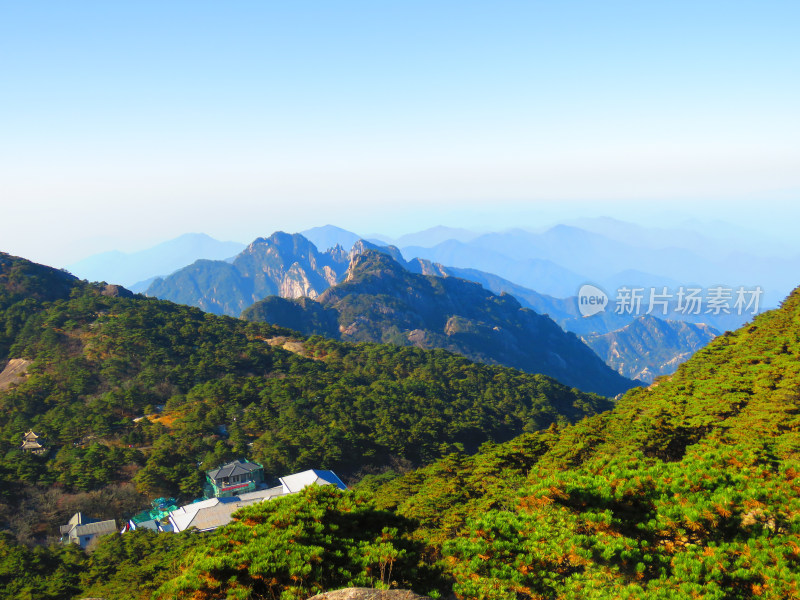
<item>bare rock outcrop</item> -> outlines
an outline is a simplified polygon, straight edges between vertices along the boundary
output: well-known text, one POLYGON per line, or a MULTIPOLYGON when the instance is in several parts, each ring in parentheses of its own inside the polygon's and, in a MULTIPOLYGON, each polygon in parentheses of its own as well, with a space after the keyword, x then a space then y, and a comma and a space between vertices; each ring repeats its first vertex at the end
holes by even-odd
POLYGON ((31 361, 23 359, 10 359, 5 367, 0 374, 0 391, 8 388, 14 384, 19 384, 23 382, 27 375, 27 369, 31 362, 31 361))
POLYGON ((131 291, 127 289, 122 286, 114 284, 107 284, 101 292, 100 291, 101 295, 109 297, 117 297, 130 298, 134 295, 131 291))

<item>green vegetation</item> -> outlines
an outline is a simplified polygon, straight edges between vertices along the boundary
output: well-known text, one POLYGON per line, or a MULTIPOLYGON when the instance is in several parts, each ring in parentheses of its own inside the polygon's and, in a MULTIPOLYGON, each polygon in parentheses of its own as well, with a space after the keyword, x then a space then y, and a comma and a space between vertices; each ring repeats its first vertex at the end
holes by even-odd
POLYGON ((0 598, 27 600, 60 600, 89 596, 106 598, 110 600, 148 600, 159 587, 179 573, 179 566, 187 553, 205 541, 204 537, 189 535, 163 535, 141 529, 121 536, 105 536, 88 557, 77 545, 54 544, 48 547, 37 546, 32 549, 17 543, 6 533, 0 533, 0 598))
POLYGON ((86 564, 86 555, 76 545, 64 546, 38 547, 31 549, 16 543, 12 536, 4 532, 0 532, 0 598, 26 600, 59 600, 73 598, 81 589, 80 574, 86 564))
POLYGON ((780 310, 757 317, 753 324, 715 340, 671 377, 660 380, 653 388, 630 391, 611 412, 589 418, 575 426, 529 435, 470 457, 451 456, 433 465, 372 489, 381 506, 420 521, 417 536, 439 549, 459 595, 466 598, 782 598, 797 597, 800 586, 800 365, 800 291, 796 291, 780 310))
MULTIPOLYGON (((56 526, 70 516, 60 507, 38 523, 29 522, 40 511, 44 489, 64 495, 48 502, 85 510, 98 504, 90 494, 133 481, 141 495, 138 508, 146 507, 148 497, 171 496, 190 501, 202 493, 203 471, 240 456, 263 463, 269 477, 310 468, 331 468, 344 477, 391 468, 408 468, 432 462, 456 446, 473 452, 483 441, 503 441, 557 422, 566 424, 611 407, 609 400, 567 388, 547 378, 474 363, 446 352, 365 344, 352 345, 319 338, 293 338, 290 331, 263 324, 206 314, 197 309, 152 299, 106 296, 102 285, 86 284, 58 271, 9 257, 3 264, 6 281, 17 281, 0 314, 0 331, 7 331, 8 353, 0 357, 29 359, 26 378, 0 391, 0 518, 24 540, 56 535, 56 526), (30 428, 42 437, 49 452, 43 457, 20 451, 21 435, 30 428), (50 296, 27 291, 54 289, 50 296), (69 284, 52 287, 52 280, 69 284)), ((128 507, 134 501, 127 493, 112 505, 128 507)), ((94 517, 114 518, 110 506, 94 517)))
POLYGON ((209 538, 189 559, 190 565, 183 573, 160 588, 155 597, 166 599, 235 598, 239 599, 276 598, 301 600, 319 592, 340 587, 369 587, 374 588, 411 587, 438 595, 448 584, 437 568, 418 561, 424 547, 409 536, 414 524, 407 519, 376 509, 371 502, 329 486, 309 488, 300 494, 243 509, 236 513, 234 522, 209 538))
MULTIPOLYGON (((252 450, 274 464, 303 464, 306 439, 293 452, 270 454, 265 433, 279 423, 297 437, 314 418, 326 419, 332 431, 348 413, 335 407, 355 402, 375 387, 368 404, 358 405, 338 435, 317 446, 375 451, 358 464, 373 470, 350 493, 321 487, 240 510, 233 524, 209 534, 156 535, 148 532, 104 537, 88 557, 74 548, 27 548, 6 535, 0 538, 0 597, 71 599, 93 594, 106 598, 289 599, 348 585, 406 587, 435 596, 485 600, 596 599, 780 599, 800 597, 800 289, 778 310, 760 316, 742 330, 720 336, 673 374, 647 389, 633 389, 610 410, 569 425, 568 421, 601 406, 596 396, 581 396, 548 380, 505 369, 474 365, 443 352, 336 342, 319 338, 296 341, 293 354, 261 342, 264 326, 196 315, 212 328, 235 327, 241 344, 254 344, 239 357, 252 369, 271 359, 268 374, 232 371, 182 388, 178 383, 141 403, 167 397, 165 415, 184 415, 163 425, 145 420, 136 426, 126 423, 104 437, 109 455, 87 443, 80 451, 95 453, 100 466, 110 455, 113 439, 135 439, 145 460, 135 479, 150 477, 153 485, 192 485, 186 458, 204 450, 209 462, 243 445, 263 426, 252 450), (398 474, 374 466, 433 459, 438 451, 445 455, 422 468, 398 474), (238 420, 229 422, 229 437, 215 439, 209 429, 231 405, 238 420), (398 422, 398 431, 414 432, 418 421, 425 422, 412 442, 394 438, 382 419, 398 422), (412 450, 426 445, 427 430, 448 438, 437 452, 412 450), (424 407, 441 393, 447 400, 426 414, 424 407), (480 441, 472 427, 496 427, 480 441), (356 429, 362 417, 370 423, 369 436, 356 429)), ((145 313, 158 302, 101 298, 88 291, 44 309, 44 314, 77 302, 100 302, 112 314, 145 313)), ((55 366, 38 369, 37 357, 29 381, 0 398, 13 398, 37 377, 50 376, 54 390, 69 390, 55 366)), ((18 457, 39 480, 53 479, 52 457, 18 457)), ((36 345, 49 331, 34 313, 32 335, 24 324, 18 338, 36 345)), ((78 354, 65 349, 91 347, 101 321, 75 345, 58 344, 64 361, 78 354)), ((152 315, 147 332, 159 313, 186 315, 185 309, 166 304, 152 315)), ((93 375, 83 389, 103 391, 104 376, 93 375)), ((20 471, 6 458, 2 472, 10 480, 20 471)), ((167 375, 177 368, 166 353, 159 362, 167 375)), ((349 449, 325 460, 353 461, 349 449)), ((312 427, 311 439, 329 431, 312 427)), ((123 457, 136 470, 138 456, 123 457)), ((124 381, 137 381, 138 368, 124 381)), ((53 480, 55 486, 80 485, 53 480)))
POLYGON ((104 598, 110 600, 148 600, 161 585, 180 574, 186 555, 207 541, 202 535, 175 535, 161 534, 147 530, 138 530, 124 534, 104 537, 82 565, 81 580, 81 597, 87 596, 104 598))
POLYGON ((499 600, 554 598, 711 598, 728 599, 797 597, 800 590, 800 414, 800 290, 792 295, 781 310, 758 317, 751 326, 719 338, 670 378, 647 390, 633 390, 611 411, 574 425, 525 434, 504 444, 486 444, 473 457, 456 452, 426 467, 390 480, 384 475, 365 478, 359 488, 378 508, 416 523, 409 536, 424 547, 417 556, 425 564, 439 566, 458 597, 499 600))

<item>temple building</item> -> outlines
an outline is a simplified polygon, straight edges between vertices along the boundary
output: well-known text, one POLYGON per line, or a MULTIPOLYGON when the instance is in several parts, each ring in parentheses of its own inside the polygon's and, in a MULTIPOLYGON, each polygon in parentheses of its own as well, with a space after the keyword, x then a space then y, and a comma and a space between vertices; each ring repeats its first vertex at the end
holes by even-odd
POLYGON ((48 450, 38 441, 40 437, 31 430, 23 435, 23 442, 21 448, 23 451, 30 452, 39 455, 43 454, 48 450))
POLYGON ((254 491, 264 482, 263 466, 254 462, 237 460, 206 472, 208 496, 217 498, 235 496, 244 493, 254 491))

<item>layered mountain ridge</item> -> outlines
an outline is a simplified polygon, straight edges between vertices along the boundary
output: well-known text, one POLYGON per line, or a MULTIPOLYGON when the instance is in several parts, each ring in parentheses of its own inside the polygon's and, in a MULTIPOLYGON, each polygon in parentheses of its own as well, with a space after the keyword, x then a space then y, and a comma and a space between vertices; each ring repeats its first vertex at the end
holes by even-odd
POLYGON ((548 317, 523 307, 511 294, 495 295, 478 284, 455 277, 445 277, 423 273, 439 272, 436 266, 423 261, 411 261, 410 266, 420 272, 413 272, 386 254, 373 248, 361 247, 354 253, 342 282, 329 288, 312 301, 272 297, 256 303, 242 313, 243 318, 296 328, 307 335, 320 334, 351 342, 364 341, 447 349, 481 362, 511 366, 525 371, 547 374, 569 385, 610 396, 620 393, 635 385, 612 370, 575 336, 564 331, 548 317))
MULTIPOLYGON (((147 291, 148 295, 198 307, 208 312, 236 316, 256 302, 262 302, 259 309, 260 319, 281 324, 309 334, 318 334, 341 339, 365 339, 426 347, 442 347, 465 352, 476 360, 496 361, 526 369, 526 361, 518 358, 519 352, 510 350, 516 346, 492 328, 477 329, 456 319, 446 329, 447 335, 434 335, 431 328, 402 323, 391 324, 382 316, 381 332, 374 330, 368 335, 363 332, 374 316, 353 319, 345 325, 347 332, 340 331, 339 315, 326 311, 324 306, 305 301, 297 305, 281 303, 280 298, 296 299, 301 298, 318 299, 332 286, 346 282, 353 258, 371 250, 386 253, 407 272, 421 275, 472 280, 495 294, 511 293, 523 306, 550 317, 564 329, 582 335, 587 340, 598 334, 616 331, 629 325, 634 317, 609 310, 587 319, 581 317, 576 298, 555 298, 523 287, 495 275, 472 269, 448 267, 422 258, 406 260, 396 247, 378 245, 359 238, 348 250, 339 245, 340 241, 351 241, 356 235, 331 227, 308 233, 322 244, 335 244, 322 252, 303 235, 277 232, 270 236, 256 239, 231 261, 198 261, 165 278, 156 280, 147 291), (454 344, 454 339, 464 339, 463 327, 472 327, 472 342, 467 349, 462 343, 454 344), (398 334, 406 328, 409 334, 398 334), (481 337, 486 347, 480 348, 481 337)), ((630 345, 642 348, 644 358, 635 362, 640 368, 631 370, 607 353, 601 354, 607 363, 626 377, 640 372, 648 382, 656 375, 670 372, 700 346, 689 338, 678 340, 666 351, 631 338, 630 345)), ((580 380, 581 377, 569 376, 568 380, 580 380)), ((437 324, 433 330, 446 331, 437 324)), ((629 328, 625 337, 634 335, 629 328)), ((605 353, 601 341, 597 346, 605 353)), ((550 362, 560 362, 551 356, 550 362)))

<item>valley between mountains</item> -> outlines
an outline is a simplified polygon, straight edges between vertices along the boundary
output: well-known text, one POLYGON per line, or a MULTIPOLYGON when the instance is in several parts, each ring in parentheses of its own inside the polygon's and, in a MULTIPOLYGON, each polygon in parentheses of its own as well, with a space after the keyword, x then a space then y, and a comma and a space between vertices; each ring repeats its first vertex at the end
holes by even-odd
POLYGON ((305 598, 342 587, 402 588, 435 598, 518 600, 553 598, 792 598, 800 594, 800 291, 733 332, 648 316, 621 321, 607 314, 593 332, 564 330, 577 313, 571 301, 533 292, 497 276, 405 257, 397 248, 363 240, 321 252, 305 236, 279 233, 257 240, 229 260, 199 260, 149 284, 146 296, 107 282, 94 283, 20 257, 0 256, 0 598, 209 599, 305 598), (346 492, 325 485, 239 509, 229 525, 207 532, 160 533, 143 529, 101 537, 88 551, 58 541, 59 527, 76 511, 123 522, 161 496, 185 504, 203 495, 204 473, 236 458, 254 461, 271 475, 330 468, 350 485, 346 492), (28 452, 21 445, 24 433, 36 431, 42 451, 28 452))

